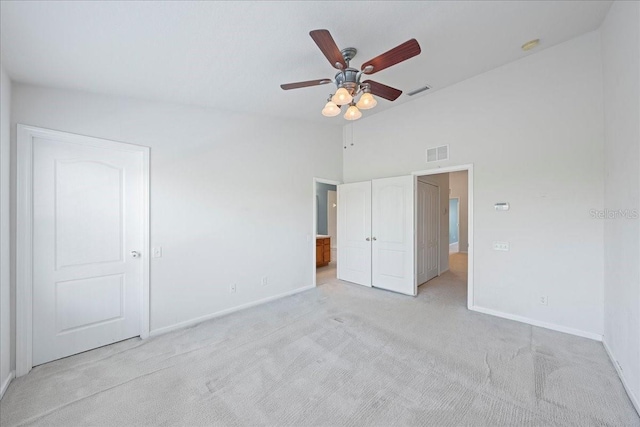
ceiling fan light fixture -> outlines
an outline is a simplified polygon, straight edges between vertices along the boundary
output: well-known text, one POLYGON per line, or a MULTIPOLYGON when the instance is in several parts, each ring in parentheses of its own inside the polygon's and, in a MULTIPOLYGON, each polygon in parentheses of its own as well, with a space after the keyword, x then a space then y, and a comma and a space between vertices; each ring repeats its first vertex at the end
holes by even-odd
POLYGON ((360 118, 361 118, 362 114, 358 108, 353 104, 351 104, 347 110, 344 116, 345 120, 356 120, 360 118))
POLYGON ((329 100, 325 105, 322 111, 322 115, 328 117, 333 117, 339 114, 341 110, 340 109, 333 101, 329 100))
POLYGON ((371 109, 377 105, 377 101, 376 100, 372 95, 371 93, 367 92, 365 92, 360 98, 356 105, 358 109, 363 110, 371 109))
POLYGON ((353 99, 352 95, 350 94, 348 90, 343 87, 340 87, 333 96, 331 100, 336 104, 339 105, 345 105, 351 103, 353 99))

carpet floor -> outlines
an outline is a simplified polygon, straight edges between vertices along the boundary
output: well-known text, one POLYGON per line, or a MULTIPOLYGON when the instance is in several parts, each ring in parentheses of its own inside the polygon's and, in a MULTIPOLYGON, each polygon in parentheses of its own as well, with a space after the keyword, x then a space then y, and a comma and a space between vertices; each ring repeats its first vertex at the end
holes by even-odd
POLYGON ((466 310, 466 260, 453 257, 452 270, 421 286, 416 298, 350 284, 331 279, 312 290, 147 340, 132 339, 36 367, 29 375, 14 380, 0 403, 0 425, 121 426, 148 425, 182 425, 398 426, 413 425, 456 426, 554 426, 640 426, 640 422, 601 343, 466 310))

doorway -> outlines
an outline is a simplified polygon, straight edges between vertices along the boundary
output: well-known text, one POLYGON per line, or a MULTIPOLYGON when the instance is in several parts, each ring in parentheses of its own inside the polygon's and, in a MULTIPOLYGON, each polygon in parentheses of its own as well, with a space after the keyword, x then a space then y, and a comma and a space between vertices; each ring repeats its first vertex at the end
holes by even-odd
POLYGON ((460 303, 466 302, 468 309, 473 306, 473 165, 464 165, 455 167, 441 168, 433 170, 414 172, 417 181, 416 226, 417 235, 416 244, 416 284, 419 288, 419 293, 438 292, 438 296, 455 298, 460 303), (427 274, 428 266, 433 268, 433 256, 427 258, 426 253, 429 247, 427 236, 433 239, 435 234, 439 240, 436 252, 438 256, 438 274, 427 274), (435 201, 431 198, 421 197, 421 188, 433 188, 438 186, 441 192, 435 201), (437 220, 425 213, 436 211, 437 220), (426 206, 421 205, 420 200, 425 201, 426 206))
POLYGON ((28 126, 18 125, 17 152, 18 165, 17 186, 17 262, 16 369, 18 377, 25 374, 34 366, 136 336, 147 337, 149 330, 149 148, 28 126))
POLYGON ((313 285, 319 286, 336 280, 338 258, 337 253, 337 208, 338 204, 337 195, 337 187, 340 183, 336 181, 318 178, 313 178, 313 207, 314 211, 313 222, 314 227, 311 240, 313 251, 313 285))

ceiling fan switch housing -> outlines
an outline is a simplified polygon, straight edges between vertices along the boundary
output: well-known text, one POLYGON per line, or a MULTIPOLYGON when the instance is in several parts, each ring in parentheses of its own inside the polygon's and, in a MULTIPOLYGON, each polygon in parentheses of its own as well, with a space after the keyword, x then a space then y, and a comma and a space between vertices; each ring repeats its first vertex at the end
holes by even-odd
POLYGON ((348 68, 340 72, 335 75, 335 80, 337 87, 343 87, 348 90, 352 93, 358 89, 358 75, 359 71, 353 68, 348 68))

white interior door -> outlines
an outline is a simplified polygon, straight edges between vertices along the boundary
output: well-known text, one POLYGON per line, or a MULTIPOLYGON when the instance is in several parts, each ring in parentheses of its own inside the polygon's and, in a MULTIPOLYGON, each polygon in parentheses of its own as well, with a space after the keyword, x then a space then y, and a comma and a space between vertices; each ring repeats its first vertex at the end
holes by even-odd
POLYGON ((417 260, 418 263, 417 283, 422 284, 437 276, 439 272, 439 188, 432 184, 418 181, 417 188, 417 260))
POLYGON ((53 137, 33 137, 33 356, 33 366, 142 334, 143 257, 146 257, 143 230, 145 210, 144 160, 143 153, 70 142, 53 137))
POLYGON ((418 180, 417 184, 416 195, 416 249, 417 275, 416 280, 418 285, 419 285, 427 281, 427 258, 428 248, 427 229, 425 221, 425 217, 427 210, 427 206, 428 198, 426 184, 418 180))
POLYGON ((372 190, 371 181, 338 185, 338 222, 337 226, 338 256, 337 275, 339 279, 366 286, 371 286, 371 198, 372 190))
POLYGON ((372 181, 372 263, 373 267, 372 276, 372 286, 410 295, 416 295, 416 289, 414 275, 414 176, 403 176, 393 178, 377 179, 372 181))
POLYGON ((331 237, 330 241, 331 247, 330 246, 331 254, 331 261, 336 263, 337 259, 337 191, 329 190, 327 192, 327 217, 328 233, 331 237))

